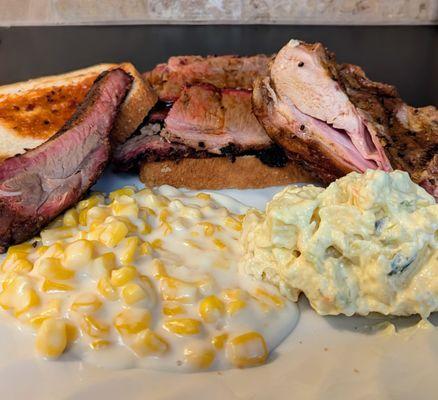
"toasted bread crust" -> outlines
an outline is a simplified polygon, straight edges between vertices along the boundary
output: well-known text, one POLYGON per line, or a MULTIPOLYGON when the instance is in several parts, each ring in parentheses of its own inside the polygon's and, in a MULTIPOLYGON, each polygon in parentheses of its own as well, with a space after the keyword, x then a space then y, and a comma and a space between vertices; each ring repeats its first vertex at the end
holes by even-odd
POLYGON ((155 92, 148 81, 144 79, 131 63, 124 63, 119 66, 134 78, 133 86, 121 108, 119 116, 116 121, 112 132, 112 136, 114 140, 120 143, 125 142, 140 125, 150 110, 155 104, 157 102, 158 98, 155 92))
POLYGON ((82 102, 97 76, 104 71, 120 67, 134 78, 132 88, 122 105, 112 133, 113 140, 121 142, 127 139, 141 123, 156 101, 156 96, 149 83, 145 82, 133 65, 129 63, 121 64, 101 64, 59 75, 43 77, 0 87, 0 160, 14 156, 41 145, 60 129, 73 115, 78 105, 82 102))
POLYGON ((243 189, 285 185, 300 182, 317 182, 313 177, 297 164, 289 161, 285 167, 270 167, 264 164, 256 156, 241 156, 236 158, 234 162, 225 157, 219 157, 199 159, 188 158, 176 161, 144 162, 140 167, 140 180, 148 186, 157 186, 165 184, 192 189, 223 189, 230 188, 243 189))

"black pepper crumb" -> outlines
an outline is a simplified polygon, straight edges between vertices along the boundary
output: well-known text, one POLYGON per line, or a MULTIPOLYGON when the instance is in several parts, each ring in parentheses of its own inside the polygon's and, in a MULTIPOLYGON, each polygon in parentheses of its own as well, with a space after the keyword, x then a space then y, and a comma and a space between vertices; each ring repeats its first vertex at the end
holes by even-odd
POLYGON ((305 127, 305 125, 300 125, 300 130, 303 131, 304 131, 305 127))
POLYGON ((303 67, 304 66, 304 62, 300 61, 298 64, 298 67, 303 67))
POLYGON ((205 143, 202 141, 201 140, 198 144, 200 148, 205 148, 205 143))

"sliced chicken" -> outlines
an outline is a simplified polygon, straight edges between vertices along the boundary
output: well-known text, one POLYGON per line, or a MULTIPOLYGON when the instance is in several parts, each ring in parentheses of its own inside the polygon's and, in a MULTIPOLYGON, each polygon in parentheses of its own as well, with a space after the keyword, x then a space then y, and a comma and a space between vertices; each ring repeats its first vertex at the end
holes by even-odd
POLYGON ((332 54, 327 52, 321 44, 308 44, 293 40, 282 48, 271 64, 268 76, 257 79, 253 94, 254 112, 272 139, 284 147, 291 158, 298 159, 324 181, 328 182, 351 171, 362 172, 369 168, 389 171, 394 168, 406 169, 417 182, 423 185, 433 194, 436 186, 436 163, 435 158, 438 133, 436 123, 436 111, 434 107, 428 109, 426 118, 422 118, 423 126, 416 134, 418 141, 410 140, 414 127, 402 123, 404 113, 408 110, 392 86, 370 81, 359 67, 351 65, 337 65, 332 54), (408 141, 426 158, 412 163, 407 162, 410 156, 405 151, 408 147, 408 141), (430 154, 424 154, 423 145, 427 148, 430 154))

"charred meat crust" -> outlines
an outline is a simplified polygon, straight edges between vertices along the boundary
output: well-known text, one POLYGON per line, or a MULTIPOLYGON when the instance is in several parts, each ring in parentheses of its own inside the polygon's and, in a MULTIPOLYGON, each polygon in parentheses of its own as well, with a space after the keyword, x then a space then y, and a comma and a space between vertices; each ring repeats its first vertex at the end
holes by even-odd
POLYGON ((249 155, 253 155, 260 159, 261 162, 271 167, 285 167, 287 162, 287 157, 283 150, 278 146, 274 144, 262 150, 255 150, 241 151, 236 146, 230 145, 221 149, 222 155, 217 155, 204 151, 196 150, 182 144, 169 142, 158 134, 151 136, 146 136, 141 134, 133 137, 122 146, 119 147, 114 151, 113 158, 114 167, 116 171, 137 171, 141 162, 167 161, 168 160, 177 161, 186 158, 201 158, 226 157, 232 161, 241 156, 249 155))
POLYGON ((132 77, 119 68, 99 75, 84 101, 73 116, 59 132, 42 145, 23 154, 6 160, 0 166, 0 251, 4 252, 10 245, 22 242, 32 237, 61 213, 77 202, 100 176, 109 159, 110 151, 109 136, 119 109, 132 84, 132 77))
POLYGON ((181 92, 185 86, 194 84, 205 83, 211 84, 219 88, 230 88, 251 89, 253 81, 257 76, 266 74, 270 56, 262 55, 257 55, 245 57, 230 55, 222 56, 180 56, 172 57, 165 63, 157 65, 153 70, 144 74, 158 94, 160 100, 169 101, 174 101, 180 96, 181 92))

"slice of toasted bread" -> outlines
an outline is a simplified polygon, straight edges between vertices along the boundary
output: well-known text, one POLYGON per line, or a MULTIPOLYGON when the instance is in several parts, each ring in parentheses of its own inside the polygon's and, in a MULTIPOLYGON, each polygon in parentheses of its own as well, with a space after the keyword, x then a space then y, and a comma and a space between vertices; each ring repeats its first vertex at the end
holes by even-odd
POLYGON ((192 189, 216 189, 235 188, 239 189, 252 188, 259 188, 284 185, 300 182, 317 182, 303 168, 289 160, 285 167, 271 167, 264 164, 255 156, 239 156, 233 162, 226 157, 217 157, 196 159, 188 158, 177 161, 144 162, 140 167, 140 180, 146 185, 151 187, 165 184, 192 189))
POLYGON ((77 107, 82 101, 96 78, 100 73, 106 70, 120 67, 134 77, 134 82, 130 91, 121 107, 119 115, 112 132, 112 136, 115 141, 122 142, 127 139, 140 124, 155 103, 157 98, 149 83, 143 80, 140 74, 131 63, 127 63, 121 64, 100 64, 87 68, 59 75, 49 76, 12 84, 0 87, 0 159, 8 158, 40 145, 53 135, 71 118, 77 107))

